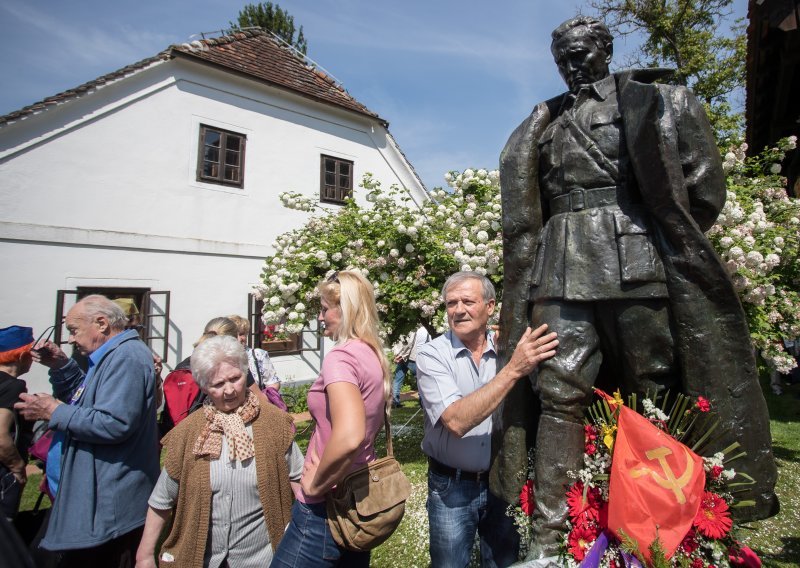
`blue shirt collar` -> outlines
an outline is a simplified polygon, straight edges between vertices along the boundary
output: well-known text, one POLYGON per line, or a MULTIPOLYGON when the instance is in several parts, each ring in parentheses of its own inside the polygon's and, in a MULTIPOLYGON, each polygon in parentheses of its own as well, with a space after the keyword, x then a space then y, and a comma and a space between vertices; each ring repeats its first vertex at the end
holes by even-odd
POLYGON ((123 341, 129 339, 133 336, 138 336, 138 333, 134 330, 126 330, 111 337, 97 349, 88 356, 89 362, 89 369, 97 365, 106 353, 107 353, 123 341))

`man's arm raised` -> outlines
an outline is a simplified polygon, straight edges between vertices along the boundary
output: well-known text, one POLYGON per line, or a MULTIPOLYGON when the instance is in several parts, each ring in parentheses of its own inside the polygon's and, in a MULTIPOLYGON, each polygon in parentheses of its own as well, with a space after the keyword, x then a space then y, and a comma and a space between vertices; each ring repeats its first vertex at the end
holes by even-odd
POLYGON ((470 394, 450 404, 440 417, 442 424, 456 436, 462 437, 492 414, 518 380, 529 375, 541 362, 554 356, 558 342, 555 331, 546 335, 547 325, 545 324, 533 330, 528 327, 517 344, 513 354, 507 365, 488 383, 470 394))

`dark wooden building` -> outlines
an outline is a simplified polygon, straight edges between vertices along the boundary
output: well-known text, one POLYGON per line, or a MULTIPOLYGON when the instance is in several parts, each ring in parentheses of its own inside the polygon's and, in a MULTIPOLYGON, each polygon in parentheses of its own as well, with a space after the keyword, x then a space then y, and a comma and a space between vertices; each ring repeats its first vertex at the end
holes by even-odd
MULTIPOLYGON (((749 25, 747 32, 748 44, 746 98, 746 139, 749 148, 748 153, 754 154, 783 137, 800 134, 800 0, 750 0, 748 8, 749 25)), ((783 173, 790 180, 787 189, 791 195, 800 196, 800 150, 796 149, 788 154, 783 164, 783 173)))

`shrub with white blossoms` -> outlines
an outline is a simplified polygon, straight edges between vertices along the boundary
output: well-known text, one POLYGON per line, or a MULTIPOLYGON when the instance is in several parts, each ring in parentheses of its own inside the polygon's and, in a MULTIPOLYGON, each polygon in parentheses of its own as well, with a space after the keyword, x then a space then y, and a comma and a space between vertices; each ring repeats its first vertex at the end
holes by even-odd
POLYGON ((788 197, 786 191, 786 178, 779 175, 785 153, 796 147, 796 136, 779 141, 776 147, 766 149, 759 156, 745 157, 746 144, 731 148, 724 156, 723 166, 727 175, 727 200, 717 222, 707 234, 726 265, 744 306, 753 342, 768 367, 784 374, 796 366, 794 358, 784 351, 782 340, 800 338, 800 267, 798 261, 800 234, 800 200, 788 197))
POLYGON ((463 173, 450 172, 445 177, 451 190, 438 188, 430 191, 430 200, 418 207, 404 190, 396 186, 386 189, 367 172, 360 185, 370 205, 362 208, 354 199, 347 199, 344 206, 334 209, 320 207, 315 199, 296 193, 281 193, 280 198, 285 207, 313 212, 313 216, 303 227, 279 236, 274 243, 275 254, 267 258, 262 273, 262 282, 253 289, 264 302, 263 323, 277 325, 276 331, 298 332, 319 307, 315 287, 334 270, 356 269, 373 283, 384 334, 390 343, 424 323, 433 331, 442 332, 446 327, 444 308, 439 296, 441 287, 448 276, 457 270, 474 270, 486 275, 499 287, 502 281, 502 243, 498 171, 466 169, 463 173))

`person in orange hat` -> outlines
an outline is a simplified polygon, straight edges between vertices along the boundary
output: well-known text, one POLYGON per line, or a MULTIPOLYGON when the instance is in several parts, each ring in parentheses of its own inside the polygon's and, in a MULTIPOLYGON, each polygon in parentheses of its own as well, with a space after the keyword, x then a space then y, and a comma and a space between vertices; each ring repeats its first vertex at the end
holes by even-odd
POLYGON ((34 340, 31 327, 11 326, 0 329, 0 508, 7 519, 12 520, 17 514, 23 489, 27 481, 25 468, 27 461, 27 449, 31 441, 33 423, 22 418, 13 407, 21 394, 27 392, 26 383, 18 377, 29 371, 32 363, 31 350, 34 340))

